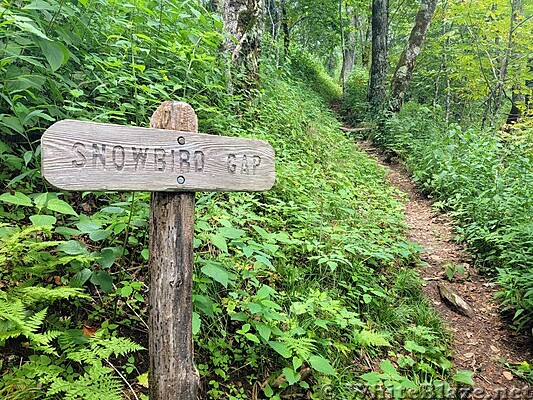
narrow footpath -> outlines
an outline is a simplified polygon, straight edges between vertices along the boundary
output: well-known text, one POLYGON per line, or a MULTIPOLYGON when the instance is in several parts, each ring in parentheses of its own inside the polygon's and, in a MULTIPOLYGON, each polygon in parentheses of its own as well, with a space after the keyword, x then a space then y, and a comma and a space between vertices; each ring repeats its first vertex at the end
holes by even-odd
POLYGON ((432 209, 431 202, 417 191, 407 172, 400 164, 388 161, 381 151, 366 141, 358 141, 359 147, 376 158, 387 171, 390 182, 407 195, 408 199, 405 210, 406 222, 409 227, 409 239, 419 244, 425 251, 421 256, 425 265, 420 267, 420 275, 424 282, 423 291, 431 300, 453 335, 454 364, 456 368, 474 371, 475 386, 471 394, 472 399, 494 400, 513 399, 533 399, 533 387, 515 376, 505 367, 505 363, 530 362, 533 358, 531 338, 509 329, 499 312, 499 306, 494 298, 497 288, 493 283, 476 273, 471 258, 461 245, 454 240, 454 230, 450 219, 432 209), (474 312, 474 317, 470 318, 455 311, 444 302, 439 292, 439 286, 443 284, 458 295, 470 305, 474 312), (450 281, 446 275, 446 269, 455 266, 460 270, 464 268, 464 274, 456 273, 450 281))

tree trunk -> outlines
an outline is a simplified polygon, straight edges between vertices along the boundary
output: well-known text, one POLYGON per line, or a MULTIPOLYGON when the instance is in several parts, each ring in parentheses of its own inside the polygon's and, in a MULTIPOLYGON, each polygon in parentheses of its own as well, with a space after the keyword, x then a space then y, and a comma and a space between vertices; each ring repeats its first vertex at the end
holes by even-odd
POLYGON ((387 46, 388 32, 388 0, 372 0, 372 60, 370 74, 370 78, 368 94, 368 99, 371 108, 370 112, 375 115, 379 113, 384 107, 386 100, 386 87, 388 60, 388 50, 387 46))
POLYGON ((395 112, 399 112, 402 106, 410 81, 414 68, 416 60, 419 54, 431 20, 433 16, 436 6, 438 0, 421 0, 420 8, 416 16, 414 25, 407 43, 401 55, 392 79, 391 86, 391 111, 395 112))
POLYGON ((261 42, 264 18, 264 4, 263 0, 221 0, 219 10, 222 16, 223 22, 223 27, 230 36, 224 41, 224 50, 230 55, 231 77, 233 92, 249 97, 250 89, 257 89, 260 83, 259 72, 259 59, 261 51, 261 42))
POLYGON ((338 14, 340 31, 341 41, 341 50, 343 57, 341 71, 340 75, 341 79, 342 90, 344 94, 345 88, 345 81, 344 58, 346 48, 345 37, 342 10, 342 0, 338 0, 338 14))
POLYGON ((284 52, 285 56, 288 56, 289 52, 290 40, 290 33, 289 22, 287 14, 286 4, 286 0, 280 0, 280 4, 282 16, 281 21, 282 28, 284 41, 284 52))
POLYGON ((371 35, 372 31, 371 14, 370 12, 366 17, 367 21, 366 22, 366 27, 364 32, 362 24, 360 30, 361 42, 361 65, 365 68, 369 66, 370 57, 371 51, 371 35))
MULTIPOLYGON (((343 42, 343 59, 341 71, 341 77, 343 92, 345 91, 345 85, 346 81, 350 74, 353 68, 355 60, 356 34, 356 30, 358 26, 358 21, 353 7, 347 7, 346 14, 350 18, 351 24, 349 28, 345 34, 343 34, 344 39, 343 42)), ((341 19, 342 15, 339 16, 341 19)))
MULTIPOLYGON (((511 102, 512 104, 506 123, 509 124, 516 123, 521 116, 522 112, 520 106, 525 106, 525 96, 521 91, 522 85, 518 82, 513 86, 511 102)), ((523 17, 523 0, 512 0, 511 4, 512 8, 511 27, 509 39, 509 45, 512 58, 514 61, 520 58, 520 54, 515 49, 512 38, 515 22, 516 22, 523 17)))

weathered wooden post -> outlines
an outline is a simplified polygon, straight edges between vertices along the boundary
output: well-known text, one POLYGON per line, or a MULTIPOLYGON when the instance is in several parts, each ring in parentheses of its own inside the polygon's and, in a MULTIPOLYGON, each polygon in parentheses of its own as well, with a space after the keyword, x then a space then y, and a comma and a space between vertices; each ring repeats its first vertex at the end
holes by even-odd
POLYGON ((152 191, 149 235, 150 314, 149 318, 150 392, 152 400, 195 400, 197 396, 199 377, 193 363, 192 324, 192 296, 194 205, 196 191, 264 191, 271 188, 275 181, 274 152, 269 143, 259 140, 197 134, 197 118, 190 104, 175 102, 165 102, 153 114, 150 128, 146 128, 68 120, 57 122, 46 131, 42 138, 42 175, 56 187, 67 190, 99 191, 106 190, 139 191, 152 191))
MULTIPOLYGON (((149 320, 150 333, 149 342, 150 366, 150 398, 154 400, 168 400, 173 399, 196 400, 200 378, 193 362, 192 309, 193 244, 195 192, 154 192, 151 197, 149 244, 149 305, 150 309, 149 320)), ((189 104, 181 102, 164 102, 154 113, 151 119, 151 127, 156 128, 190 132, 198 132, 198 123, 196 114, 189 104)), ((182 135, 175 139, 180 146, 186 145, 186 140, 182 135)), ((176 177, 177 181, 186 177, 176 177)))

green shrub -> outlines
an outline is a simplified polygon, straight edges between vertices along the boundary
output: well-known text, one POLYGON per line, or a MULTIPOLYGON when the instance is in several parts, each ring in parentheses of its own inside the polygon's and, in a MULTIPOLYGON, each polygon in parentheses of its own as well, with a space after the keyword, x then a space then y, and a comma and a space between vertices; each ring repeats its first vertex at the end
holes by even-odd
POLYGON ((342 115, 350 124, 355 125, 365 120, 368 106, 367 98, 368 84, 368 70, 356 66, 352 71, 346 83, 345 92, 343 96, 342 109, 342 115))
POLYGON ((297 77, 305 82, 322 97, 327 104, 328 104, 335 100, 340 100, 342 96, 342 89, 338 83, 329 75, 327 73, 323 65, 320 61, 304 50, 294 46, 291 50, 291 61, 293 76, 297 77))
POLYGON ((376 134, 375 139, 379 144, 393 150, 403 157, 417 184, 442 207, 450 211, 458 224, 458 231, 476 253, 478 266, 490 274, 497 274, 502 288, 500 293, 506 310, 516 309, 514 318, 519 328, 533 324, 533 311, 531 297, 533 285, 528 273, 533 267, 533 196, 529 189, 533 183, 533 156, 528 125, 519 125, 513 128, 513 134, 482 132, 474 128, 464 129, 457 125, 445 126, 437 111, 414 103, 407 103, 398 115, 392 115, 387 121, 384 129, 376 134))

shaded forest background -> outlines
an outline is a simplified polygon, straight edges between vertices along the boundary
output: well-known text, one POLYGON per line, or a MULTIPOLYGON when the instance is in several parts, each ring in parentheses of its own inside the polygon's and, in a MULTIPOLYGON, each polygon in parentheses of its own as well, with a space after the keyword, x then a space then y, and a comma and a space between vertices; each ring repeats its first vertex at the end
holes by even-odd
MULTIPOLYGON (((340 1, 220 1, 14 0, 0 3, 0 252, 0 342, 2 346, 0 396, 7 399, 139 399, 148 397, 146 273, 149 196, 144 193, 72 193, 55 191, 40 175, 40 136, 53 122, 67 118, 146 126, 151 114, 164 99, 190 102, 198 114, 201 133, 268 139, 277 152, 277 185, 271 192, 251 194, 197 194, 193 327, 202 398, 352 398, 354 383, 400 396, 408 390, 440 392, 473 384, 471 371, 455 371, 448 345, 451 338, 421 292, 416 267, 420 248, 406 239, 401 203, 395 190, 384 184, 383 171, 358 150, 327 106, 334 101, 351 124, 366 127, 370 138, 406 164, 420 188, 456 219, 458 236, 475 252, 477 266, 499 283, 502 309, 515 329, 531 330, 533 315, 533 210, 532 180, 533 124, 529 110, 532 82, 532 7, 524 1, 340 1)), ((529 359, 514 373, 531 378, 529 359)))

